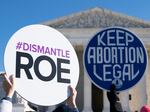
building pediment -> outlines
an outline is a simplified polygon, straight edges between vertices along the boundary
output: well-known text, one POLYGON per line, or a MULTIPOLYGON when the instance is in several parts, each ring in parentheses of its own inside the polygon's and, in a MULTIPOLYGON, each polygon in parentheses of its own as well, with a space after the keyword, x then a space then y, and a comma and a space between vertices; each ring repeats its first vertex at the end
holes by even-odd
POLYGON ((77 13, 71 14, 73 15, 66 16, 53 20, 48 21, 43 23, 43 24, 56 28, 101 28, 115 26, 127 27, 146 28, 150 28, 150 22, 146 22, 142 20, 129 16, 114 12, 113 11, 101 8, 94 8, 92 9, 91 9, 77 13))

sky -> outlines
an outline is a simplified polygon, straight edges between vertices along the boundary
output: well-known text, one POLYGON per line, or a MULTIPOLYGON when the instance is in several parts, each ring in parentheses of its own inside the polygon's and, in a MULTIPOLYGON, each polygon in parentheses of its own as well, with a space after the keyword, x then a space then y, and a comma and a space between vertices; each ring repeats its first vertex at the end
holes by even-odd
POLYGON ((18 30, 26 25, 37 24, 50 20, 52 20, 60 17, 65 16, 82 11, 90 9, 95 7, 99 7, 111 10, 117 12, 136 17, 146 21, 150 21, 150 8, 149 3, 150 5, 150 0, 0 0, 0 46, 1 44, 0 51, 0 71, 5 71, 3 62, 4 58, 5 46, 6 48, 7 43, 13 34, 18 30))

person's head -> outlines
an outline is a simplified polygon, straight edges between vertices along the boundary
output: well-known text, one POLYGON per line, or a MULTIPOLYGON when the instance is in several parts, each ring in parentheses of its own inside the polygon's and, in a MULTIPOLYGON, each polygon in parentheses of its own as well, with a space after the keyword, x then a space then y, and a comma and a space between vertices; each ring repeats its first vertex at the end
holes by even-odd
POLYGON ((110 91, 115 91, 116 89, 116 88, 115 84, 112 84, 110 88, 110 91))
POLYGON ((69 112, 69 110, 65 104, 61 104, 63 105, 59 105, 53 112, 69 112))
POLYGON ((75 88, 71 86, 69 86, 70 91, 70 95, 66 101, 66 104, 68 105, 63 104, 59 105, 53 112, 70 112, 70 108, 77 108, 76 103, 75 99, 76 101, 77 92, 75 88))
POLYGON ((150 112, 150 107, 147 105, 145 105, 141 108, 140 112, 150 112))

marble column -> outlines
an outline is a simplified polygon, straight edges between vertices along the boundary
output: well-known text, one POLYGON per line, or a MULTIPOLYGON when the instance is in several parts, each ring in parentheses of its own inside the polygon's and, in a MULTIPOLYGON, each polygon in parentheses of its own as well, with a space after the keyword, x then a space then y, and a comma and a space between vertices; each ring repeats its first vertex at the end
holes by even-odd
POLYGON ((106 91, 104 91, 103 94, 103 112, 110 112, 109 109, 110 111, 109 107, 110 109, 110 105, 108 100, 106 91))
POLYGON ((130 110, 129 101, 129 91, 128 90, 126 91, 120 92, 119 96, 120 100, 123 110, 123 111, 128 112, 132 111, 130 110))
POLYGON ((92 109, 92 97, 91 92, 92 94, 91 89, 92 91, 91 87, 91 83, 90 80, 89 80, 87 75, 85 70, 84 72, 84 104, 83 111, 81 112, 93 112, 92 109))
POLYGON ((1 100, 4 96, 5 98, 5 93, 3 89, 3 80, 4 80, 2 76, 0 76, 0 98, 1 100))
POLYGON ((141 107, 147 103, 147 97, 146 82, 146 78, 144 75, 141 80, 140 79, 140 83, 139 81, 136 86, 129 90, 129 91, 131 95, 130 107, 131 111, 137 111, 141 109, 141 107))

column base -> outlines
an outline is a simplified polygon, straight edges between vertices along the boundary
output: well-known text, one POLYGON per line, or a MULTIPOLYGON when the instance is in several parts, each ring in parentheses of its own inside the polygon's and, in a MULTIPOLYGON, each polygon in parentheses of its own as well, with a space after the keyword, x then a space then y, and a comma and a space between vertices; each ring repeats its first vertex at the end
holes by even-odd
POLYGON ((92 109, 88 108, 85 109, 84 108, 82 112, 93 112, 92 109))
MULTIPOLYGON (((128 107, 121 107, 123 108, 123 112, 131 112, 130 108, 128 107)), ((109 107, 105 107, 102 112, 110 112, 110 108, 109 107)))
POLYGON ((25 108, 23 104, 13 104, 13 111, 11 112, 25 112, 25 108))
POLYGON ((110 112, 110 108, 109 107, 105 107, 102 112, 110 112))

